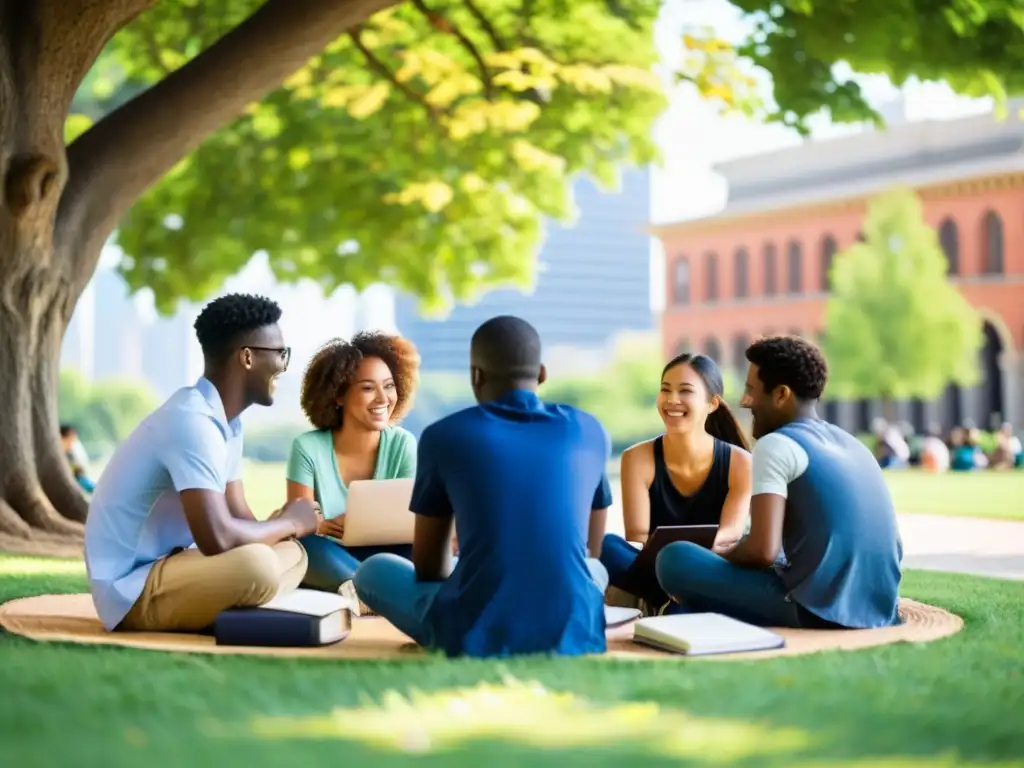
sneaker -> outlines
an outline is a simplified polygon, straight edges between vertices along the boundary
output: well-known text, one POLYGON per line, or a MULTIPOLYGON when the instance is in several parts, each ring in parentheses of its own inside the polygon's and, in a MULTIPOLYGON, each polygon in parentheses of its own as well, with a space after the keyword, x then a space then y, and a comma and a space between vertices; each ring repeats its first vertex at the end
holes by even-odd
POLYGON ((349 604, 352 615, 356 617, 375 615, 373 611, 363 602, 359 598, 352 580, 349 580, 342 583, 338 590, 338 594, 345 598, 349 604))

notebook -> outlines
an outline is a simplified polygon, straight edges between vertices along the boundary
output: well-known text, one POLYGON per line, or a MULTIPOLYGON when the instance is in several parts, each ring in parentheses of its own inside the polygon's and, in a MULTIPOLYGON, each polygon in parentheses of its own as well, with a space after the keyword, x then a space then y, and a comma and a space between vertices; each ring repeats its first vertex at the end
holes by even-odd
POLYGON ((605 605, 604 609, 606 625, 609 628, 615 628, 626 624, 637 619, 642 615, 639 609, 617 606, 609 606, 605 605))
POLYGON ((717 613, 694 613, 650 617, 639 620, 634 627, 634 642, 661 650, 694 656, 766 650, 784 647, 786 641, 783 637, 767 630, 717 613))
POLYGON ((295 647, 307 647, 329 645, 343 640, 350 632, 352 603, 349 599, 338 594, 306 589, 297 589, 274 598, 260 607, 229 609, 220 613, 214 622, 213 633, 217 645, 295 647))

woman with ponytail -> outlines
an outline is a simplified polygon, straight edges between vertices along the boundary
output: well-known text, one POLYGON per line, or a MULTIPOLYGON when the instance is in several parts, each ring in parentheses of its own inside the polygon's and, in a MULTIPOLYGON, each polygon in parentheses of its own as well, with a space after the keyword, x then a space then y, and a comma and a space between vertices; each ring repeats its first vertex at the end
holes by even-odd
MULTIPOLYGON (((605 535, 600 559, 608 571, 611 585, 632 594, 636 583, 626 576, 639 553, 636 544, 643 546, 657 527, 712 524, 719 526, 714 551, 723 552, 734 546, 746 531, 751 491, 751 468, 750 445, 738 422, 723 398, 723 375, 713 360, 705 355, 685 353, 673 358, 663 369, 657 407, 665 428, 665 434, 629 447, 621 458, 621 494, 626 538, 611 534, 605 535)), ((669 601, 660 591, 650 595, 633 595, 646 601, 650 610, 655 610, 669 601)))

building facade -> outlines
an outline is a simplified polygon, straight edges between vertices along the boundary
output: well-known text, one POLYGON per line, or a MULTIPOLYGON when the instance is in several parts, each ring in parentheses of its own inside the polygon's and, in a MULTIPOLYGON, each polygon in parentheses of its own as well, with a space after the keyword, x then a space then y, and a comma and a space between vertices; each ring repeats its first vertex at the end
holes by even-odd
MULTIPOLYGON (((982 382, 965 390, 951 385, 939 401, 899 403, 899 415, 920 430, 933 424, 946 428, 969 421, 985 429, 1003 420, 1024 424, 1024 129, 1019 105, 1011 105, 1009 117, 1002 121, 990 114, 953 120, 895 124, 885 132, 867 132, 729 162, 716 168, 728 179, 729 200, 718 215, 655 228, 665 247, 666 306, 661 323, 665 356, 686 348, 705 352, 725 365, 745 369, 744 349, 754 337, 775 333, 794 333, 820 340, 824 324, 831 257, 859 238, 869 198, 896 184, 913 188, 921 198, 928 223, 936 229, 948 260, 950 280, 978 310, 984 324, 985 346, 981 354, 982 382)), ((863 431, 882 410, 878 402, 832 403, 826 403, 826 417, 851 431, 863 431)))
POLYGON ((469 341, 475 329, 488 318, 501 314, 515 314, 536 325, 546 347, 598 348, 608 346, 619 332, 649 330, 655 325, 650 303, 650 238, 647 227, 650 217, 650 178, 648 169, 624 171, 620 189, 611 193, 600 190, 589 180, 581 177, 573 186, 579 217, 570 228, 550 222, 538 260, 536 284, 533 292, 506 289, 490 292, 475 304, 457 306, 445 318, 431 319, 419 316, 414 298, 401 296, 396 299, 395 318, 398 330, 418 346, 424 371, 465 371, 468 367, 469 341))

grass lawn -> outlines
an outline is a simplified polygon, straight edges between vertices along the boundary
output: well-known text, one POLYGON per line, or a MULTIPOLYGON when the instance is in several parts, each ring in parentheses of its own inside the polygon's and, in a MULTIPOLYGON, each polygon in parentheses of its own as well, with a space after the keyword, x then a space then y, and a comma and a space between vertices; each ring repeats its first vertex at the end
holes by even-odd
MULTIPOLYGON (((1024 519, 1024 471, 929 474, 917 471, 893 471, 885 474, 899 512, 1024 519)), ((249 462, 246 466, 245 481, 247 496, 257 515, 268 513, 283 502, 285 492, 284 465, 249 462)), ((612 483, 617 495, 617 477, 612 477, 612 483)))
POLYGON ((932 474, 917 471, 891 471, 886 473, 886 478, 895 501, 897 509, 901 512, 1014 519, 1024 519, 1024 470, 983 472, 932 474))
MULTIPOLYGON (((532 658, 505 662, 451 661, 433 658, 395 662, 337 662, 211 657, 34 643, 0 634, 0 766, 233 765, 386 765, 410 758, 402 749, 427 750, 414 759, 425 766, 484 765, 621 765, 818 766, 883 766, 1024 765, 1024 665, 1022 661, 1024 584, 963 576, 909 572, 904 594, 947 607, 966 618, 966 629, 954 637, 921 646, 902 645, 857 652, 746 662, 622 662, 532 658), (544 689, 501 682, 510 677, 544 689), (490 683, 491 690, 464 690, 490 683), (397 697, 414 694, 410 705, 397 697)), ((0 600, 37 593, 83 591, 87 585, 79 562, 0 557, 0 600)))

